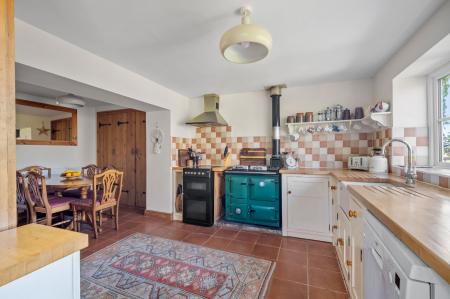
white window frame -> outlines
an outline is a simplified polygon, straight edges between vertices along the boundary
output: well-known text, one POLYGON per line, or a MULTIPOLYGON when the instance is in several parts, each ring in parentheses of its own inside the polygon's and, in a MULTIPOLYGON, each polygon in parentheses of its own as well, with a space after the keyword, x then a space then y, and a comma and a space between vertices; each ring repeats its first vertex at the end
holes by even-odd
POLYGON ((427 81, 428 113, 429 139, 429 160, 432 166, 443 168, 450 168, 450 162, 440 162, 441 149, 440 147, 439 124, 438 120, 439 116, 439 84, 438 80, 443 77, 450 74, 450 63, 449 63, 434 72, 429 75, 427 81))

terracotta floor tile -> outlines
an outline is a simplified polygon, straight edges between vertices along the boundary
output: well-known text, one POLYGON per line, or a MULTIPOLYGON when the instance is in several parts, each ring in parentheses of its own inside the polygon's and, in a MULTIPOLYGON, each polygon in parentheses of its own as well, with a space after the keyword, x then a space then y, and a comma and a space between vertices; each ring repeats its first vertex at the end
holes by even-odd
POLYGON ((343 282, 342 276, 340 272, 331 271, 320 269, 313 268, 309 268, 308 271, 309 281, 309 285, 317 287, 322 288, 328 289, 340 292, 347 292, 343 282))
POLYGON ((245 231, 241 231, 235 236, 235 240, 237 240, 250 243, 256 243, 260 235, 259 233, 249 232, 245 231))
POLYGON ((307 299, 307 286, 303 284, 273 278, 268 292, 267 299, 307 299))
POLYGON ((225 250, 227 251, 234 252, 247 255, 251 255, 251 253, 255 245, 251 243, 239 241, 237 240, 231 240, 225 250))
POLYGON ((279 279, 286 280, 294 281, 300 283, 306 284, 307 282, 307 267, 305 266, 293 263, 277 262, 276 267, 274 274, 274 277, 279 279))
POLYGON ((199 245, 203 245, 210 237, 210 235, 208 235, 200 233, 194 233, 190 234, 183 239, 181 239, 185 242, 191 243, 199 245))
POLYGON ((277 258, 279 249, 278 247, 267 246, 258 244, 256 244, 251 253, 253 256, 264 259, 269 260, 273 260, 274 262, 277 258))
POLYGON ((278 256, 277 261, 281 262, 290 263, 301 264, 299 265, 307 266, 307 252, 288 250, 289 249, 280 248, 280 251, 278 256))
POLYGON ((308 241, 308 252, 312 254, 318 255, 322 255, 331 257, 335 257, 336 256, 334 247, 331 243, 316 241, 308 241))
POLYGON ((257 245, 258 244, 269 246, 280 247, 281 245, 282 240, 282 236, 276 235, 274 234, 262 233, 259 237, 257 241, 257 245))
POLYGON ((225 250, 225 249, 231 241, 230 239, 221 238, 217 237, 212 237, 203 245, 212 248, 221 250, 225 250))
POLYGON ((201 233, 211 235, 215 233, 215 232, 219 230, 217 227, 210 227, 196 226, 196 227, 194 231, 198 233, 201 233))
POLYGON ((306 252, 308 251, 308 242, 302 239, 287 237, 288 238, 283 238, 281 245, 281 248, 289 249, 290 250, 306 252))
POLYGON ((335 257, 330 257, 322 255, 317 255, 309 253, 308 258, 308 267, 312 268, 316 268, 333 271, 338 272, 340 271, 338 264, 337 258, 335 257))
POLYGON ((350 298, 348 294, 346 293, 332 291, 332 290, 317 288, 309 286, 309 299, 348 299, 350 298))
POLYGON ((219 229, 219 230, 215 232, 214 236, 216 237, 220 237, 225 238, 232 239, 236 236, 238 232, 237 230, 225 229, 219 229))

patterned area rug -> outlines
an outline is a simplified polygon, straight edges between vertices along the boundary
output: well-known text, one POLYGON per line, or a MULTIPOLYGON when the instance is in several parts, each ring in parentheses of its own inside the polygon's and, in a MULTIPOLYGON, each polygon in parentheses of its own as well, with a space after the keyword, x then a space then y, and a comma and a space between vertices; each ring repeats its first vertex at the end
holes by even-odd
POLYGON ((274 262, 208 248, 187 243, 165 239, 140 233, 136 233, 105 248, 89 256, 81 261, 81 298, 243 298, 263 298, 275 266, 274 262))

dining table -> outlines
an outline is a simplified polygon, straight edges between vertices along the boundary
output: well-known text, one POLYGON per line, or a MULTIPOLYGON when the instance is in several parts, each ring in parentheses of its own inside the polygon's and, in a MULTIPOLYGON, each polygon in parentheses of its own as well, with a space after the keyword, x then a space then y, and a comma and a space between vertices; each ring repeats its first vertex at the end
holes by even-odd
POLYGON ((46 178, 46 184, 47 190, 53 190, 60 195, 64 191, 76 189, 80 190, 81 199, 87 199, 88 191, 91 187, 93 183, 93 178, 84 176, 76 177, 66 178, 56 175, 54 175, 46 178))

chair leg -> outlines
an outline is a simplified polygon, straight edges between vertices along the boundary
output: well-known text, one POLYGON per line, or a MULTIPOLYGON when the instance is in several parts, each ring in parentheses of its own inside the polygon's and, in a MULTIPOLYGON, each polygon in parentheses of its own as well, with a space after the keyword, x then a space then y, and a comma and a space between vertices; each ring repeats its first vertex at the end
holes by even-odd
POLYGON ((73 222, 73 230, 77 232, 79 232, 78 222, 77 215, 78 217, 78 213, 76 209, 74 208, 76 207, 72 207, 73 217, 72 224, 73 222))
POLYGON ((117 204, 116 206, 112 208, 112 214, 114 215, 115 221, 115 229, 118 230, 119 228, 119 223, 118 219, 119 211, 119 207, 117 204))
POLYGON ((92 212, 92 226, 93 224, 94 236, 96 240, 98 237, 97 221, 96 216, 97 213, 94 209, 92 212))
POLYGON ((102 214, 102 210, 100 210, 99 213, 99 225, 101 228, 102 224, 102 219, 103 215, 102 214))
POLYGON ((52 215, 54 214, 50 213, 46 213, 46 225, 51 226, 52 224, 52 215))

